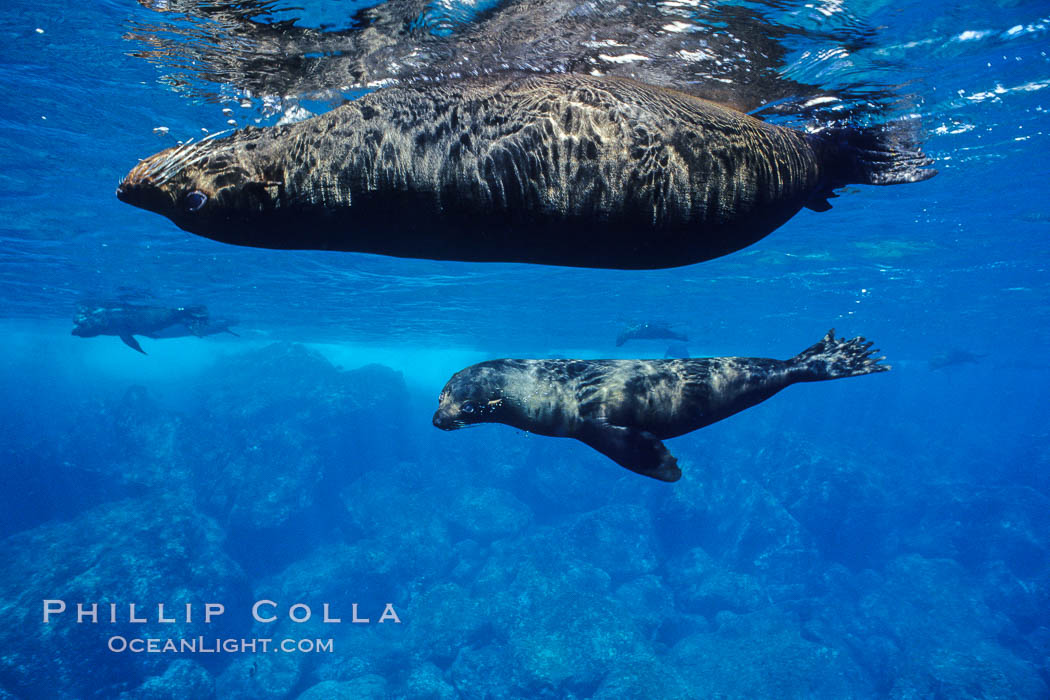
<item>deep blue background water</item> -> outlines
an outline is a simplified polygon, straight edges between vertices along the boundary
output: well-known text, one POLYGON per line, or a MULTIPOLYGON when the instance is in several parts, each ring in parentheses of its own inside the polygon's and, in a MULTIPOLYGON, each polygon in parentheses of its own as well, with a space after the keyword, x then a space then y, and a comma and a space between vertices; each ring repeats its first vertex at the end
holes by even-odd
MULTIPOLYGON (((295 697, 321 682, 315 697, 937 697, 1047 697, 1050 684, 1050 430, 1046 349, 1050 344, 1048 104, 1050 11, 1045 3, 847 3, 849 11, 879 29, 852 66, 814 65, 800 46, 788 76, 867 71, 912 97, 940 176, 911 186, 850 188, 826 214, 807 211, 744 251, 708 263, 662 271, 611 271, 406 260, 353 254, 256 250, 210 242, 115 200, 114 185, 138 159, 202 131, 226 128, 222 105, 173 92, 122 36, 132 21, 155 21, 156 14, 130 1, 77 4, 15 2, 0 19, 0 324, 5 338, 0 377, 1 552, 0 690, 21 697, 295 697), (894 367, 891 373, 794 388, 723 423, 669 442, 686 474, 675 486, 644 481, 576 442, 539 438, 496 425, 449 435, 432 429, 429 418, 446 377, 471 362, 500 356, 661 357, 665 343, 613 344, 624 324, 660 319, 689 334, 692 354, 789 357, 832 328, 874 339, 894 367), (265 636, 243 612, 251 600, 280 595, 282 602, 396 604, 402 626, 280 629, 298 636, 336 636, 334 654, 132 658, 104 650, 110 631, 39 623, 42 598, 130 603, 224 601, 231 636, 265 636), (132 352, 114 338, 74 339, 69 321, 79 300, 120 297, 162 304, 205 303, 214 316, 238 318, 240 337, 143 341, 148 357, 132 352), (931 369, 929 360, 957 349, 985 355, 979 362, 931 369)), ((262 116, 261 100, 233 110, 239 125, 262 116)), ((329 21, 351 7, 322 2, 308 11, 329 21)), ((179 634, 218 634, 218 628, 189 624, 179 634)))

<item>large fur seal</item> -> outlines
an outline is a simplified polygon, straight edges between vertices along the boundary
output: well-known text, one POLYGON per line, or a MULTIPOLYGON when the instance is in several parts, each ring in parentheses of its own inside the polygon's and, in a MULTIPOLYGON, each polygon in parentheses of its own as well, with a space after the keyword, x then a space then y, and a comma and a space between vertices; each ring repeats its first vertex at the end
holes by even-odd
POLYGON ((505 74, 383 89, 317 117, 288 126, 254 128, 164 151, 139 163, 116 190, 120 200, 162 214, 187 231, 229 243, 269 248, 346 250, 417 258, 544 263, 569 266, 638 269, 674 267, 717 257, 747 246, 776 229, 804 207, 824 211, 835 188, 851 183, 890 184, 920 181, 935 175, 904 128, 834 129, 811 134, 769 124, 732 109, 686 94, 621 78, 601 78, 575 74, 525 75, 505 74))
POLYGON ((433 425, 447 431, 478 423, 502 423, 542 435, 576 438, 634 472, 664 481, 677 481, 681 475, 677 462, 661 441, 702 428, 761 402, 793 383, 827 380, 889 370, 864 338, 837 340, 832 329, 821 341, 788 360, 734 357, 660 360, 531 360, 503 359, 478 363, 455 374, 442 390, 433 425))

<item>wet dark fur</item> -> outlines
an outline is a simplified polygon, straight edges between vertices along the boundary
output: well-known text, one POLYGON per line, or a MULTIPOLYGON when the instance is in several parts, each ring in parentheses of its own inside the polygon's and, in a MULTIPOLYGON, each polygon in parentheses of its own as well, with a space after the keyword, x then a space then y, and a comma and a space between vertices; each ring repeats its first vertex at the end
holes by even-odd
POLYGON ((692 432, 762 402, 793 383, 824 380, 889 370, 872 356, 871 343, 859 338, 846 341, 834 339, 833 330, 818 343, 790 360, 733 357, 655 360, 494 360, 471 366, 452 376, 443 391, 433 421, 436 426, 448 430, 484 422, 502 423, 543 435, 578 438, 631 470, 663 480, 674 481, 680 476, 676 461, 659 441, 692 432))
POLYGON ((120 199, 164 215, 186 230, 229 243, 264 247, 347 250, 410 257, 480 261, 511 261, 608 268, 659 268, 683 265, 727 254, 761 239, 807 205, 819 208, 831 189, 849 180, 835 141, 768 124, 731 109, 692 96, 623 79, 567 75, 503 76, 381 90, 316 118, 285 127, 248 129, 185 151, 189 165, 162 178, 155 173, 170 151, 146 160, 130 173, 117 192, 120 199), (189 211, 186 196, 196 190, 209 198, 198 211, 189 211))

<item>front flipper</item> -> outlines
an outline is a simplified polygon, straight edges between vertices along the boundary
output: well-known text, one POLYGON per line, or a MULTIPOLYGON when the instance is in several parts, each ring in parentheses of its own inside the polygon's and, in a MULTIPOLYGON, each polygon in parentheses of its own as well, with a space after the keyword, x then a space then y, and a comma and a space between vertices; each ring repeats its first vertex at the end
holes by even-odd
POLYGON ((628 469, 635 472, 649 477, 668 482, 677 481, 681 476, 681 471, 677 465, 677 460, 657 438, 647 431, 640 431, 599 421, 586 420, 580 427, 574 437, 628 469))
POLYGON ((147 354, 141 347, 137 340, 129 333, 119 335, 119 338, 127 345, 133 349, 143 354, 147 354))

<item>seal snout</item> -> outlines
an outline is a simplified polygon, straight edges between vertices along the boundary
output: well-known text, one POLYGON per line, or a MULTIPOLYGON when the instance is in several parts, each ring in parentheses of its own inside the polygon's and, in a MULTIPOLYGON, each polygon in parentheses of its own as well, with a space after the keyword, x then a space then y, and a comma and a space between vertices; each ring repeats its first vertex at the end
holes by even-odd
POLYGON ((148 180, 134 179, 130 175, 116 188, 116 197, 122 202, 150 211, 169 216, 173 206, 172 197, 162 188, 155 185, 148 180))
POLYGON ((455 420, 447 411, 439 408, 435 413, 432 420, 434 426, 440 429, 448 431, 455 430, 458 426, 455 420))
POLYGON ((122 202, 132 204, 136 204, 136 192, 143 189, 142 184, 138 181, 132 179, 130 176, 124 178, 118 185, 115 193, 117 198, 122 202))

